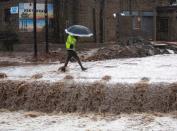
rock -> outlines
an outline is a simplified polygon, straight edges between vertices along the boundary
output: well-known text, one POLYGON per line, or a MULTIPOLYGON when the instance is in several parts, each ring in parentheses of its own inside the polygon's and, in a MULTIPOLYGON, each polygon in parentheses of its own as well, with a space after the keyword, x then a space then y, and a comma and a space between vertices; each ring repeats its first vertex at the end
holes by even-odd
POLYGON ((64 79, 68 79, 69 80, 74 79, 74 77, 70 75, 66 75, 64 78, 64 79))
POLYGON ((4 73, 0 73, 0 79, 8 78, 6 77, 8 76, 4 73))
POLYGON ((42 115, 42 113, 33 111, 28 112, 24 113, 25 117, 34 117, 32 118, 38 117, 42 115))
POLYGON ((149 81, 151 80, 147 77, 144 77, 140 80, 145 81, 149 81))
POLYGON ((43 75, 41 74, 36 74, 32 76, 32 79, 39 79, 43 77, 43 75))
POLYGON ((102 80, 106 81, 110 81, 111 80, 111 76, 105 75, 107 76, 102 77, 102 80))

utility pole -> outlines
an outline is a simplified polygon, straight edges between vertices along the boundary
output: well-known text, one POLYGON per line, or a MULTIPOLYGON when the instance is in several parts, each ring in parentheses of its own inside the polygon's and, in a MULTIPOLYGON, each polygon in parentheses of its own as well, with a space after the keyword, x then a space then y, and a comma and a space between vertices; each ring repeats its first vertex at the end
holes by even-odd
POLYGON ((133 19, 132 6, 132 0, 129 0, 129 8, 131 20, 131 38, 133 35, 133 19))
POLYGON ((45 0, 45 35, 46 49, 46 53, 49 53, 49 49, 48 38, 48 0, 45 0))
POLYGON ((154 35, 153 40, 156 41, 157 39, 157 24, 156 26, 157 22, 157 13, 156 9, 158 5, 158 1, 156 1, 154 6, 153 15, 154 13, 153 19, 154 31, 154 35))
POLYGON ((36 23, 36 0, 33 0, 33 28, 34 42, 34 57, 37 58, 37 31, 36 26, 37 28, 36 23))
POLYGON ((97 42, 97 38, 96 27, 96 15, 95 6, 93 9, 93 15, 92 13, 93 19, 93 28, 94 38, 94 42, 97 42))
POLYGON ((100 42, 103 43, 104 41, 104 22, 105 8, 105 0, 101 0, 100 3, 100 42))

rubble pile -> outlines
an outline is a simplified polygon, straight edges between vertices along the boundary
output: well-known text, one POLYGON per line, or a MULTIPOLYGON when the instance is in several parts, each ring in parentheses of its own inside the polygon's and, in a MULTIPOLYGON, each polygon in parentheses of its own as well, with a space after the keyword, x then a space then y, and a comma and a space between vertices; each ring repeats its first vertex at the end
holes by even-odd
MULTIPOLYGON (((91 50, 83 48, 79 51, 78 50, 78 55, 79 55, 82 61, 96 61, 109 59, 124 58, 128 58, 143 57, 156 55, 160 54, 164 54, 177 53, 177 46, 172 45, 160 44, 154 43, 156 44, 151 43, 151 42, 138 37, 133 37, 126 40, 119 42, 116 44, 106 45, 108 44, 101 46, 103 47, 93 49, 91 50)), ((67 53, 65 49, 58 49, 58 50, 48 53, 50 54, 41 55, 38 59, 37 61, 40 62, 51 62, 60 61, 61 63, 65 62, 66 56, 67 58, 67 53)))
POLYGON ((169 45, 162 46, 156 45, 151 44, 150 42, 143 39, 137 38, 131 38, 126 41, 123 41, 119 43, 116 45, 112 45, 107 47, 103 47, 99 49, 98 50, 96 53, 86 59, 88 61, 104 60, 107 59, 124 58, 141 57, 151 56, 159 54, 164 54, 177 53, 177 47, 169 45))

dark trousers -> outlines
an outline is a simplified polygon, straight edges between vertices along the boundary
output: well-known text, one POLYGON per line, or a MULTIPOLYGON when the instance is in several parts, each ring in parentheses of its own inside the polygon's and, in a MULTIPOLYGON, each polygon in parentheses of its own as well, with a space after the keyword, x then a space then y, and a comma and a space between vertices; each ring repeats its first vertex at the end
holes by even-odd
POLYGON ((64 66, 65 68, 68 64, 68 63, 71 59, 72 58, 76 59, 82 69, 83 69, 83 67, 79 58, 77 54, 74 50, 67 50, 67 58, 64 66))

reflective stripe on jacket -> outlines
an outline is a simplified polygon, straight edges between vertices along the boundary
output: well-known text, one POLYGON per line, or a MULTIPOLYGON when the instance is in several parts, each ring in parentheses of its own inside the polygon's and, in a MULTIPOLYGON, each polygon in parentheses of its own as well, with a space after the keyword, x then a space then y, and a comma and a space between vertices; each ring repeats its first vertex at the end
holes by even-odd
POLYGON ((68 35, 66 43, 66 49, 69 50, 75 50, 76 46, 76 41, 77 41, 75 37, 70 35, 68 35))

